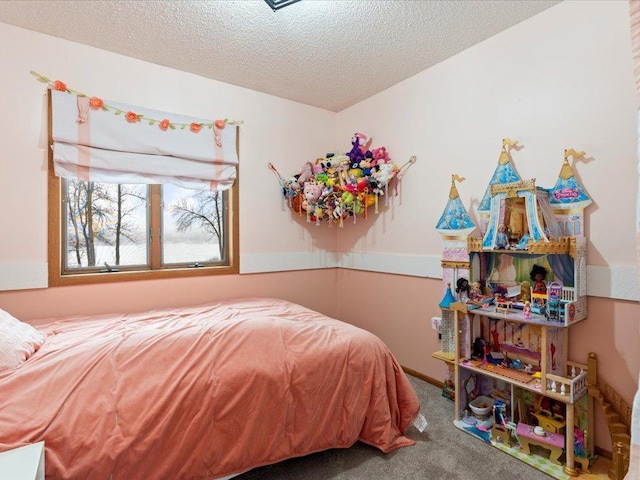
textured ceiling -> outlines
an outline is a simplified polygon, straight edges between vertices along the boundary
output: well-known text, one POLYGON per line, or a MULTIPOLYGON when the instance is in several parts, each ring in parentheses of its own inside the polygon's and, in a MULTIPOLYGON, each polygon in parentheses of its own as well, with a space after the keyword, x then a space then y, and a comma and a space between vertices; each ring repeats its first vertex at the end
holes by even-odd
POLYGON ((1 0, 0 5, 0 22, 62 38, 228 83, 333 111, 339 111, 383 90, 556 4, 559 0, 439 1, 435 0, 303 0, 275 12, 262 0, 174 0, 170 1, 120 0, 27 0, 23 1, 1 0))

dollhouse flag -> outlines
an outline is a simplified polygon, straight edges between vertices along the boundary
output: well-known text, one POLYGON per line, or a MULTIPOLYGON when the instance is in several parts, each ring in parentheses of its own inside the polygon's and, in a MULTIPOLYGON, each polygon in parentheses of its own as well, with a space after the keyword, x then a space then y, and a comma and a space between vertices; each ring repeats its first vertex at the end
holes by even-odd
POLYGON ((232 187, 235 180, 238 161, 236 149, 237 128, 232 125, 190 117, 109 101, 107 108, 101 100, 93 103, 91 98, 51 89, 52 113, 53 158, 55 174, 60 177, 107 183, 134 183, 155 184, 172 183, 185 188, 222 191, 232 187))

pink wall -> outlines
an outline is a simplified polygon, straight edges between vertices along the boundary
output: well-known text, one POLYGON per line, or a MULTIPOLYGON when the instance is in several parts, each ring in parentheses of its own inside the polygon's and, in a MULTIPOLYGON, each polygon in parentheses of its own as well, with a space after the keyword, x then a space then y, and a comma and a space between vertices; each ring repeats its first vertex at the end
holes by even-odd
POLYGON ((0 292, 0 307, 18 318, 36 324, 48 317, 58 317, 77 314, 88 315, 118 312, 135 312, 153 309, 198 305, 220 300, 251 296, 280 298, 299 303, 333 317, 337 316, 337 301, 333 296, 322 297, 309 285, 334 285, 336 281, 336 269, 321 269, 309 271, 204 277, 104 284, 87 287, 62 287, 11 292, 0 292))

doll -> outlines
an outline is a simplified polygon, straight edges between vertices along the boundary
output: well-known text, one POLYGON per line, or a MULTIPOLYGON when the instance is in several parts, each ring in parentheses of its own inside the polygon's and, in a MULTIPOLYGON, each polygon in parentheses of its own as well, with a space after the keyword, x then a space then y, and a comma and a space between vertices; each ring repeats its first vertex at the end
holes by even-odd
POLYGON ((465 303, 470 299, 471 291, 468 280, 462 277, 457 280, 456 287, 456 291, 459 301, 465 303))
POLYGON ((531 313, 530 300, 529 302, 528 300, 524 302, 523 313, 523 318, 526 319, 531 319, 531 313))
POLYGON ((479 301, 483 299, 483 294, 480 283, 480 282, 475 281, 477 282, 472 282, 471 287, 470 296, 469 294, 470 299, 479 301))
POLYGON ((475 281, 471 283, 470 290, 468 296, 469 297, 468 302, 474 305, 483 306, 486 300, 486 298, 483 294, 480 282, 475 281))
POLYGON ((546 294, 547 288, 545 282, 547 271, 545 267, 538 265, 534 265, 530 273, 530 277, 533 282, 533 287, 532 292, 539 294, 546 294))
POLYGON ((498 232, 496 236, 496 240, 495 249, 509 249, 509 243, 506 227, 503 223, 498 226, 498 232))

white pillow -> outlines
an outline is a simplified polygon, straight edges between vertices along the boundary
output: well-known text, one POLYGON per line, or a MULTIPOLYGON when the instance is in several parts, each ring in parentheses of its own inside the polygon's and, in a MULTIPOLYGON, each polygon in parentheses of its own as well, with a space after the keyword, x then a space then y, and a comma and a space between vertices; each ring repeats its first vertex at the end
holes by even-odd
POLYGON ((46 337, 29 324, 19 321, 4 310, 0 309, 0 372, 17 367, 31 356, 44 342, 46 337))

